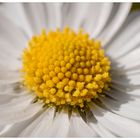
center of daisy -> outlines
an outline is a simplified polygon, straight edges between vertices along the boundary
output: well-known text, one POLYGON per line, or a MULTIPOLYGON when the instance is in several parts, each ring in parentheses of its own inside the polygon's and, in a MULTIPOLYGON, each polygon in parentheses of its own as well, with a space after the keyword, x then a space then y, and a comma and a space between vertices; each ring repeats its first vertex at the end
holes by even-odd
POLYGON ((55 31, 51 31, 47 33, 44 30, 41 35, 33 37, 29 43, 29 47, 24 50, 22 59, 23 65, 22 70, 22 74, 25 86, 35 94, 38 98, 43 100, 45 104, 50 104, 55 106, 59 106, 68 105, 75 107, 77 106, 82 108, 86 103, 90 102, 94 99, 97 99, 103 91, 108 89, 109 84, 111 80, 109 72, 110 68, 110 63, 109 58, 105 57, 104 52, 101 48, 100 42, 89 38, 88 34, 84 33, 81 29, 76 33, 68 27, 61 31, 58 29, 55 31))

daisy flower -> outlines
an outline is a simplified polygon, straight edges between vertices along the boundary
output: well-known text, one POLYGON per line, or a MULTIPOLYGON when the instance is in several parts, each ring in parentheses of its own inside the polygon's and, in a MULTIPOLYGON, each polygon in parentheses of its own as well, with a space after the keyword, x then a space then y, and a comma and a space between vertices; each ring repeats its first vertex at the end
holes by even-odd
POLYGON ((140 135, 140 82, 140 54, 140 38, 140 15, 139 11, 129 13, 131 7, 130 3, 64 3, 8 3, 0 5, 0 96, 0 136, 3 137, 139 137, 140 135))

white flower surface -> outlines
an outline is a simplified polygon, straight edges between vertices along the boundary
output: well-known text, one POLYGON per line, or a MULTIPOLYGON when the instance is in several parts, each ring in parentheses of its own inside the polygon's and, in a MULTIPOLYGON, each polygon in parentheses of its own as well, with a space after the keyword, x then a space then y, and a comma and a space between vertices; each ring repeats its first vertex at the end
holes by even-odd
POLYGON ((126 3, 117 4, 109 3, 32 3, 25 4, 19 3, 8 3, 0 5, 0 136, 3 137, 140 137, 140 60, 140 11, 129 13, 132 4, 126 3), (29 40, 34 34, 39 34, 43 27, 48 31, 53 29, 66 27, 64 26, 68 26, 77 31, 81 27, 92 37, 101 41, 107 55, 111 60, 111 67, 112 83, 111 90, 105 92, 106 96, 104 99, 100 98, 100 103, 93 103, 91 112, 86 115, 86 121, 77 113, 73 113, 70 118, 66 112, 55 113, 55 109, 53 108, 46 109, 42 108, 42 103, 36 102, 37 103, 32 103, 34 96, 28 92, 25 88, 21 86, 21 82, 19 68, 20 70, 22 64, 20 59, 23 49, 26 47, 29 40))

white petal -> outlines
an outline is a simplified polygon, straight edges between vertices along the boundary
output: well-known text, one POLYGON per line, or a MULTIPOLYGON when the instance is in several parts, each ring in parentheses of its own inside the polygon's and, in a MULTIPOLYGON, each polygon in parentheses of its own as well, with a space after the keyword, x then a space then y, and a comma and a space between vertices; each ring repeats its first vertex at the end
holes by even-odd
POLYGON ((118 66, 118 64, 116 63, 112 63, 111 66, 111 75, 118 76, 125 76, 127 79, 127 74, 128 76, 131 75, 129 76, 134 75, 139 75, 140 71, 138 62, 137 64, 135 63, 136 64, 135 67, 132 62, 132 64, 127 64, 129 67, 129 65, 133 65, 134 67, 132 67, 129 69, 124 69, 124 66, 120 66, 122 67, 118 66))
POLYGON ((51 137, 67 137, 68 135, 70 122, 68 117, 68 113, 66 112, 60 112, 60 114, 57 114, 57 115, 54 119, 51 126, 47 132, 47 134, 45 134, 46 132, 43 134, 44 136, 51 137))
POLYGON ((124 72, 128 75, 136 74, 140 73, 139 65, 137 65, 137 67, 132 68, 124 72))
POLYGON ((134 92, 137 90, 127 91, 128 90, 123 91, 114 89, 112 89, 108 91, 105 91, 106 94, 116 100, 123 101, 121 102, 130 101, 134 99, 136 100, 139 99, 140 95, 140 94, 137 93, 139 92, 134 92))
MULTIPOLYGON (((26 96, 28 96, 26 95, 31 93, 27 93, 29 92, 23 88, 25 87, 20 87, 19 83, 20 84, 19 82, 18 84, 16 83, 12 84, 10 84, 0 85, 0 105, 3 104, 9 103, 10 102, 14 100, 14 99, 18 99, 23 97, 26 96)), ((32 96, 31 98, 33 98, 32 96)))
POLYGON ((4 130, 0 133, 0 137, 18 137, 21 132, 28 126, 38 117, 39 117, 39 116, 42 112, 41 111, 32 117, 28 119, 14 124, 8 125, 6 125, 4 130))
POLYGON ((76 114, 73 114, 70 119, 70 126, 69 131, 70 129, 69 134, 68 136, 71 137, 96 137, 98 136, 97 133, 92 130, 86 122, 82 119, 80 115, 76 114))
POLYGON ((93 36, 95 37, 98 33, 99 34, 105 25, 109 16, 111 12, 112 4, 108 3, 109 4, 105 3, 101 4, 97 3, 77 3, 69 4, 65 3, 67 4, 63 4, 62 10, 63 18, 63 27, 68 25, 76 30, 77 30, 81 27, 83 28, 93 36), (92 13, 92 17, 91 15, 92 13))
POLYGON ((20 72, 18 71, 14 71, 10 70, 12 71, 8 70, 3 70, 5 69, 1 70, 0 71, 0 84, 5 84, 6 82, 6 84, 10 83, 14 83, 19 82, 21 81, 20 74, 20 72))
MULTIPOLYGON (((116 62, 119 64, 117 65, 116 66, 121 68, 122 66, 124 70, 122 71, 127 70, 125 71, 132 70, 136 70, 134 69, 139 68, 140 64, 139 59, 140 61, 140 54, 139 56, 140 50, 140 48, 138 47, 136 48, 122 57, 121 57, 118 59, 116 59, 116 62)), ((140 36, 137 36, 137 39, 140 39, 138 37, 140 36)), ((134 42, 133 45, 135 44, 134 42)), ((114 68, 115 69, 115 65, 114 68)), ((139 42, 140 44, 140 41, 139 42)))
MULTIPOLYGON (((92 26, 93 27, 93 31, 89 31, 91 35, 91 37, 95 38, 95 37, 99 35, 100 32, 101 34, 101 32, 107 23, 108 20, 112 10, 113 6, 113 4, 111 3, 104 3, 104 5, 103 3, 99 12, 96 12, 100 15, 96 16, 97 20, 96 18, 96 25, 92 26)), ((88 27, 88 24, 87 25, 88 27)))
POLYGON ((133 96, 134 94, 134 96, 138 96, 139 98, 140 94, 140 90, 138 86, 138 88, 135 87, 129 88, 127 91, 126 87, 122 86, 115 84, 117 85, 114 84, 112 85, 113 89, 117 90, 119 92, 125 93, 129 94, 133 96))
POLYGON ((3 132, 3 130, 5 126, 1 125, 0 126, 0 134, 2 130, 3 132))
POLYGON ((36 3, 27 3, 29 4, 25 3, 24 4, 22 3, 7 3, 9 4, 5 4, 5 12, 7 9, 9 13, 10 11, 10 15, 8 17, 16 24, 23 29, 24 29, 28 36, 29 37, 30 37, 34 34, 37 34, 41 32, 42 28, 46 28, 47 26, 46 22, 47 18, 46 20, 45 4, 38 3, 34 4, 36 3))
POLYGON ((20 135, 22 137, 43 137, 48 135, 48 130, 51 128, 53 120, 54 114, 54 109, 49 109, 45 111, 43 111, 45 112, 41 114, 43 115, 41 115, 35 120, 24 130, 23 131, 20 135))
MULTIPOLYGON (((128 101, 120 102, 122 101, 116 101, 109 98, 105 98, 104 101, 102 98, 102 102, 106 105, 105 106, 111 110, 113 112, 126 117, 127 118, 133 119, 136 120, 140 120, 140 112, 139 107, 140 109, 140 104, 137 100, 132 98, 128 99, 128 101)), ((140 102, 140 99, 138 99, 139 100, 140 102)))
POLYGON ((24 7, 23 9, 22 4, 18 3, 8 3, 3 4, 0 8, 2 14, 3 12, 7 18, 8 17, 12 22, 13 23, 18 27, 21 28, 22 31, 26 34, 28 38, 32 36, 33 35, 33 31, 31 27, 31 23, 30 25, 29 23, 24 12, 24 7))
POLYGON ((112 12, 113 16, 114 17, 110 16, 110 18, 111 18, 107 26, 105 26, 105 27, 102 33, 100 33, 102 34, 98 36, 98 40, 99 38, 102 42, 103 46, 107 45, 108 42, 109 44, 109 42, 117 32, 124 22, 129 12, 131 5, 132 4, 127 3, 123 3, 119 5, 119 6, 120 7, 116 6, 117 8, 117 12, 114 7, 114 11, 112 12))
POLYGON ((84 20, 86 13, 89 7, 89 4, 85 3, 87 4, 69 3, 71 4, 66 3, 65 4, 64 3, 62 8, 63 18, 63 27, 68 25, 69 26, 75 29, 76 30, 81 26, 79 25, 83 22, 81 21, 84 20))
POLYGON ((0 27, 0 43, 2 43, 2 45, 0 47, 4 50, 2 51, 6 51, 13 56, 12 52, 13 54, 15 51, 15 55, 22 49, 24 48, 26 44, 27 38, 20 28, 18 28, 14 23, 13 24, 11 20, 6 17, 5 13, 0 12, 0 18, 1 18, 0 22, 1 26, 0 27), (4 48, 3 45, 4 45, 9 48, 6 48, 4 48), (11 50, 9 51, 8 49, 9 49, 11 50))
POLYGON ((24 98, 23 96, 17 99, 14 99, 10 102, 6 104, 0 105, 0 122, 1 126, 3 124, 7 124, 19 122, 27 119, 32 117, 33 116, 41 109, 41 105, 39 104, 31 104, 31 102, 33 98, 32 96, 26 95, 24 98))
POLYGON ((26 45, 27 38, 26 37, 22 31, 7 18, 6 18, 4 13, 0 13, 0 31, 0 50, 1 48, 0 55, 0 66, 2 70, 4 66, 7 70, 9 68, 16 69, 20 67, 20 61, 18 60, 21 55, 21 53, 23 49, 26 45))
MULTIPOLYGON (((3 37, 0 38, 0 46, 1 52, 0 53, 0 57, 5 57, 6 60, 7 58, 10 62, 10 59, 15 60, 13 59, 18 59, 20 56, 22 49, 19 47, 22 47, 23 44, 20 44, 19 46, 18 42, 16 42, 16 39, 9 40, 11 39, 8 38, 11 38, 9 33, 8 32, 6 36, 4 36, 3 35, 2 31, 0 34, 1 37, 2 35, 3 37), (12 43, 12 40, 13 42, 14 40, 15 44, 12 43), (14 44, 12 45, 10 44, 14 44)), ((6 31, 5 32, 6 34, 6 31)), ((18 35, 17 36, 18 38, 18 35)))
POLYGON ((8 83, 10 82, 6 82, 2 84, 0 84, 0 95, 6 95, 4 94, 11 95, 20 95, 24 93, 27 93, 27 91, 26 91, 24 86, 23 88, 23 85, 19 82, 14 82, 8 83))
POLYGON ((108 137, 110 138, 117 137, 113 134, 107 129, 101 125, 98 121, 96 122, 93 118, 92 116, 89 120, 88 118, 89 125, 93 130, 94 131, 100 136, 98 137, 104 137, 102 138, 108 137))
POLYGON ((46 23, 48 27, 49 31, 51 29, 55 29, 59 27, 60 29, 62 26, 62 10, 61 12, 62 8, 62 5, 64 4, 60 3, 46 3, 46 10, 45 8, 46 12, 45 10, 46 14, 46 23))
POLYGON ((20 69, 21 69, 21 62, 16 60, 17 59, 9 59, 11 58, 7 56, 1 57, 0 55, 0 64, 1 70, 6 70, 7 67, 8 70, 12 70, 16 71, 20 69))
POLYGON ((9 130, 12 128, 12 124, 7 125, 3 126, 3 128, 0 132, 0 137, 4 137, 4 135, 2 134, 4 134, 9 130))
POLYGON ((113 75, 112 82, 118 85, 124 86, 128 88, 131 87, 140 85, 140 79, 139 81, 140 77, 140 74, 138 73, 139 74, 127 75, 113 75))
POLYGON ((139 49, 140 43, 139 37, 140 35, 140 24, 139 26, 140 19, 140 15, 139 17, 140 12, 138 11, 131 14, 128 17, 125 23, 120 31, 116 37, 116 38, 108 48, 107 46, 107 51, 108 55, 110 55, 113 60, 118 65, 114 65, 113 68, 113 74, 117 75, 114 79, 114 83, 116 83, 120 85, 124 85, 127 86, 129 80, 129 85, 139 85, 139 76, 140 68, 139 70, 140 64, 140 57, 139 52, 140 54, 140 47, 139 49), (119 78, 121 77, 127 77, 125 78, 119 78), (127 80, 124 80, 125 79, 127 80))
POLYGON ((126 118, 120 116, 113 113, 108 110, 106 110, 94 104, 93 110, 92 111, 94 115, 98 122, 102 124, 102 125, 113 133, 117 135, 117 136, 124 137, 139 137, 140 135, 140 131, 139 133, 140 127, 140 123, 126 118))
POLYGON ((30 27, 33 31, 34 34, 39 34, 43 28, 46 28, 46 20, 45 9, 45 5, 40 3, 35 3, 37 4, 33 3, 24 3, 23 5, 22 3, 22 7, 21 5, 23 11, 26 18, 26 20, 30 26, 30 27))
POLYGON ((139 44, 138 34, 140 33, 140 23, 139 25, 140 19, 140 11, 136 11, 138 12, 133 12, 129 15, 124 23, 124 24, 119 31, 112 42, 106 47, 107 54, 111 56, 114 59, 121 57, 123 57, 123 55, 127 55, 127 53, 128 53, 138 46, 137 44, 139 44), (112 54, 113 52, 113 56, 112 54))
POLYGON ((10 94, 0 94, 0 105, 3 104, 7 103, 14 99, 15 97, 16 99, 19 95, 12 94, 14 95, 10 94))
POLYGON ((14 111, 15 108, 15 110, 19 110, 23 107, 25 107, 29 105, 32 100, 32 95, 28 94, 24 94, 23 96, 20 96, 12 100, 10 101, 12 102, 9 102, 6 104, 0 106, 0 111, 9 111, 14 111), (10 106, 11 108, 10 110, 9 110, 8 109, 10 106), (20 107, 19 105, 20 103, 20 107), (11 110, 12 109, 14 109, 12 110, 11 110))

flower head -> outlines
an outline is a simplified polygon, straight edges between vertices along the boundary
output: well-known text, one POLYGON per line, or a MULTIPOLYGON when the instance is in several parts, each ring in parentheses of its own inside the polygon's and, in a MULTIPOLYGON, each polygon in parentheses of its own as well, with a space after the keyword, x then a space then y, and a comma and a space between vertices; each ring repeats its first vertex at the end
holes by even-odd
POLYGON ((139 68, 140 64, 139 57, 140 50, 139 46, 140 42, 139 35, 140 37, 140 15, 139 11, 129 14, 131 4, 127 3, 116 4, 110 3, 32 3, 25 4, 21 3, 11 4, 9 3, 0 5, 0 67, 0 136, 40 137, 131 137, 136 137, 140 136, 140 108, 139 92, 140 90, 140 72, 139 68), (40 33, 44 27, 44 30, 40 33))

